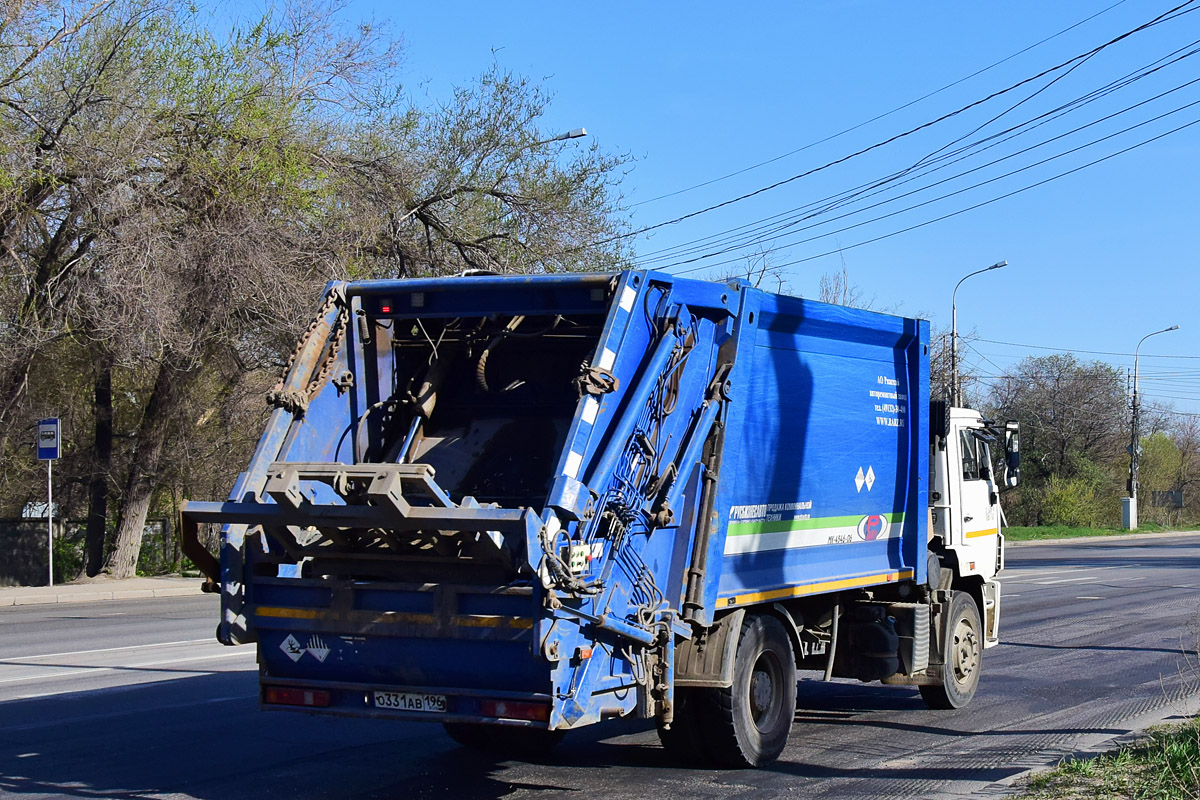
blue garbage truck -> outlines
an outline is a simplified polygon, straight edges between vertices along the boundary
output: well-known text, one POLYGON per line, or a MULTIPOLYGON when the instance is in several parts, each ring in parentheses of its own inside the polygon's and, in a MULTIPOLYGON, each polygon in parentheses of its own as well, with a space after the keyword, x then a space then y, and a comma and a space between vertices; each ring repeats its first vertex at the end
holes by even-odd
POLYGON ((262 440, 226 502, 187 502, 182 513, 186 549, 221 599, 220 642, 257 643, 262 709, 438 722, 464 746, 530 751, 551 746, 567 731, 616 717, 654 718, 664 747, 676 756, 736 767, 768 764, 783 751, 793 722, 799 673, 917 687, 930 707, 961 708, 976 694, 985 649, 998 642, 1004 545, 999 493, 1019 477, 1018 429, 930 398, 928 322, 764 292, 744 282, 712 283, 647 270, 606 274, 489 275, 333 284, 267 401, 272 405, 262 440), (219 557, 204 551, 196 532, 207 525, 221 525, 219 557))

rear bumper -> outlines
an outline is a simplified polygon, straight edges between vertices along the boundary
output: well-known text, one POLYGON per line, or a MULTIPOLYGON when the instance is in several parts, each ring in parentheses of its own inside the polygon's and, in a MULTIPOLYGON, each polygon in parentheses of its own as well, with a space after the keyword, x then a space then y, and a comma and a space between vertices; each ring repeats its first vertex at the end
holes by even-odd
POLYGON ((262 675, 260 681, 259 707, 264 710, 298 711, 348 717, 427 722, 455 722, 496 725, 517 728, 547 728, 551 699, 547 694, 464 689, 455 687, 403 686, 348 682, 287 679, 262 675), (400 693, 443 696, 448 709, 444 712, 428 711, 410 711, 376 706, 375 692, 400 693), (306 692, 328 694, 328 704, 266 703, 266 690, 272 687, 301 689, 306 692), (531 706, 544 707, 546 720, 519 719, 501 715, 510 704, 527 716, 531 706))

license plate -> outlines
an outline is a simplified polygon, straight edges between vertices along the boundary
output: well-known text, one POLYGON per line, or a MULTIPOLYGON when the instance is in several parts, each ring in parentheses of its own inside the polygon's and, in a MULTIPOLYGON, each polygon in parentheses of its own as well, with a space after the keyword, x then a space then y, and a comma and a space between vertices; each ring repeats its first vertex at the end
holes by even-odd
POLYGON ((374 707, 406 711, 434 713, 445 713, 447 709, 447 698, 443 695, 421 694, 386 691, 374 691, 374 707))

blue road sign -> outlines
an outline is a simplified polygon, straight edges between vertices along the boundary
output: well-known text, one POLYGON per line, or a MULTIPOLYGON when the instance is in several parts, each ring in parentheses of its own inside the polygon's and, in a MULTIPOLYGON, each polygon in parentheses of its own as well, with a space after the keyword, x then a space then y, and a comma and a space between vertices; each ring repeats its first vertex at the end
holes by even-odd
POLYGON ((37 437, 37 456, 39 460, 55 460, 60 457, 61 443, 61 430, 59 418, 39 419, 37 437))

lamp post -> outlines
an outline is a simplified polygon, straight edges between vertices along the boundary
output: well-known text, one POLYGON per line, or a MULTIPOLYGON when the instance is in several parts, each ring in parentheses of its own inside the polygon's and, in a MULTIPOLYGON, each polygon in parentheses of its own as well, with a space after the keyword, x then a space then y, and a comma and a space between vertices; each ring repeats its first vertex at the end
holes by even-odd
POLYGON ((1130 475, 1128 485, 1129 497, 1123 499, 1122 520, 1124 529, 1131 530, 1138 528, 1137 496, 1138 492, 1138 473, 1139 461, 1138 457, 1140 410, 1139 385, 1139 368, 1140 346, 1150 337, 1179 329, 1180 325, 1175 325, 1148 334, 1141 339, 1135 349, 1135 360, 1131 414, 1130 475))
POLYGON ((579 138, 588 135, 585 128, 579 127, 557 135, 548 139, 539 141, 533 143, 528 147, 534 147, 558 141, 563 141, 575 138, 579 138))
POLYGON ((958 406, 961 402, 961 390, 959 373, 956 296, 959 286, 970 277, 992 270, 1007 266, 1008 262, 1004 260, 983 269, 972 272, 960 279, 952 294, 952 339, 951 344, 952 376, 950 391, 950 406, 958 406))

